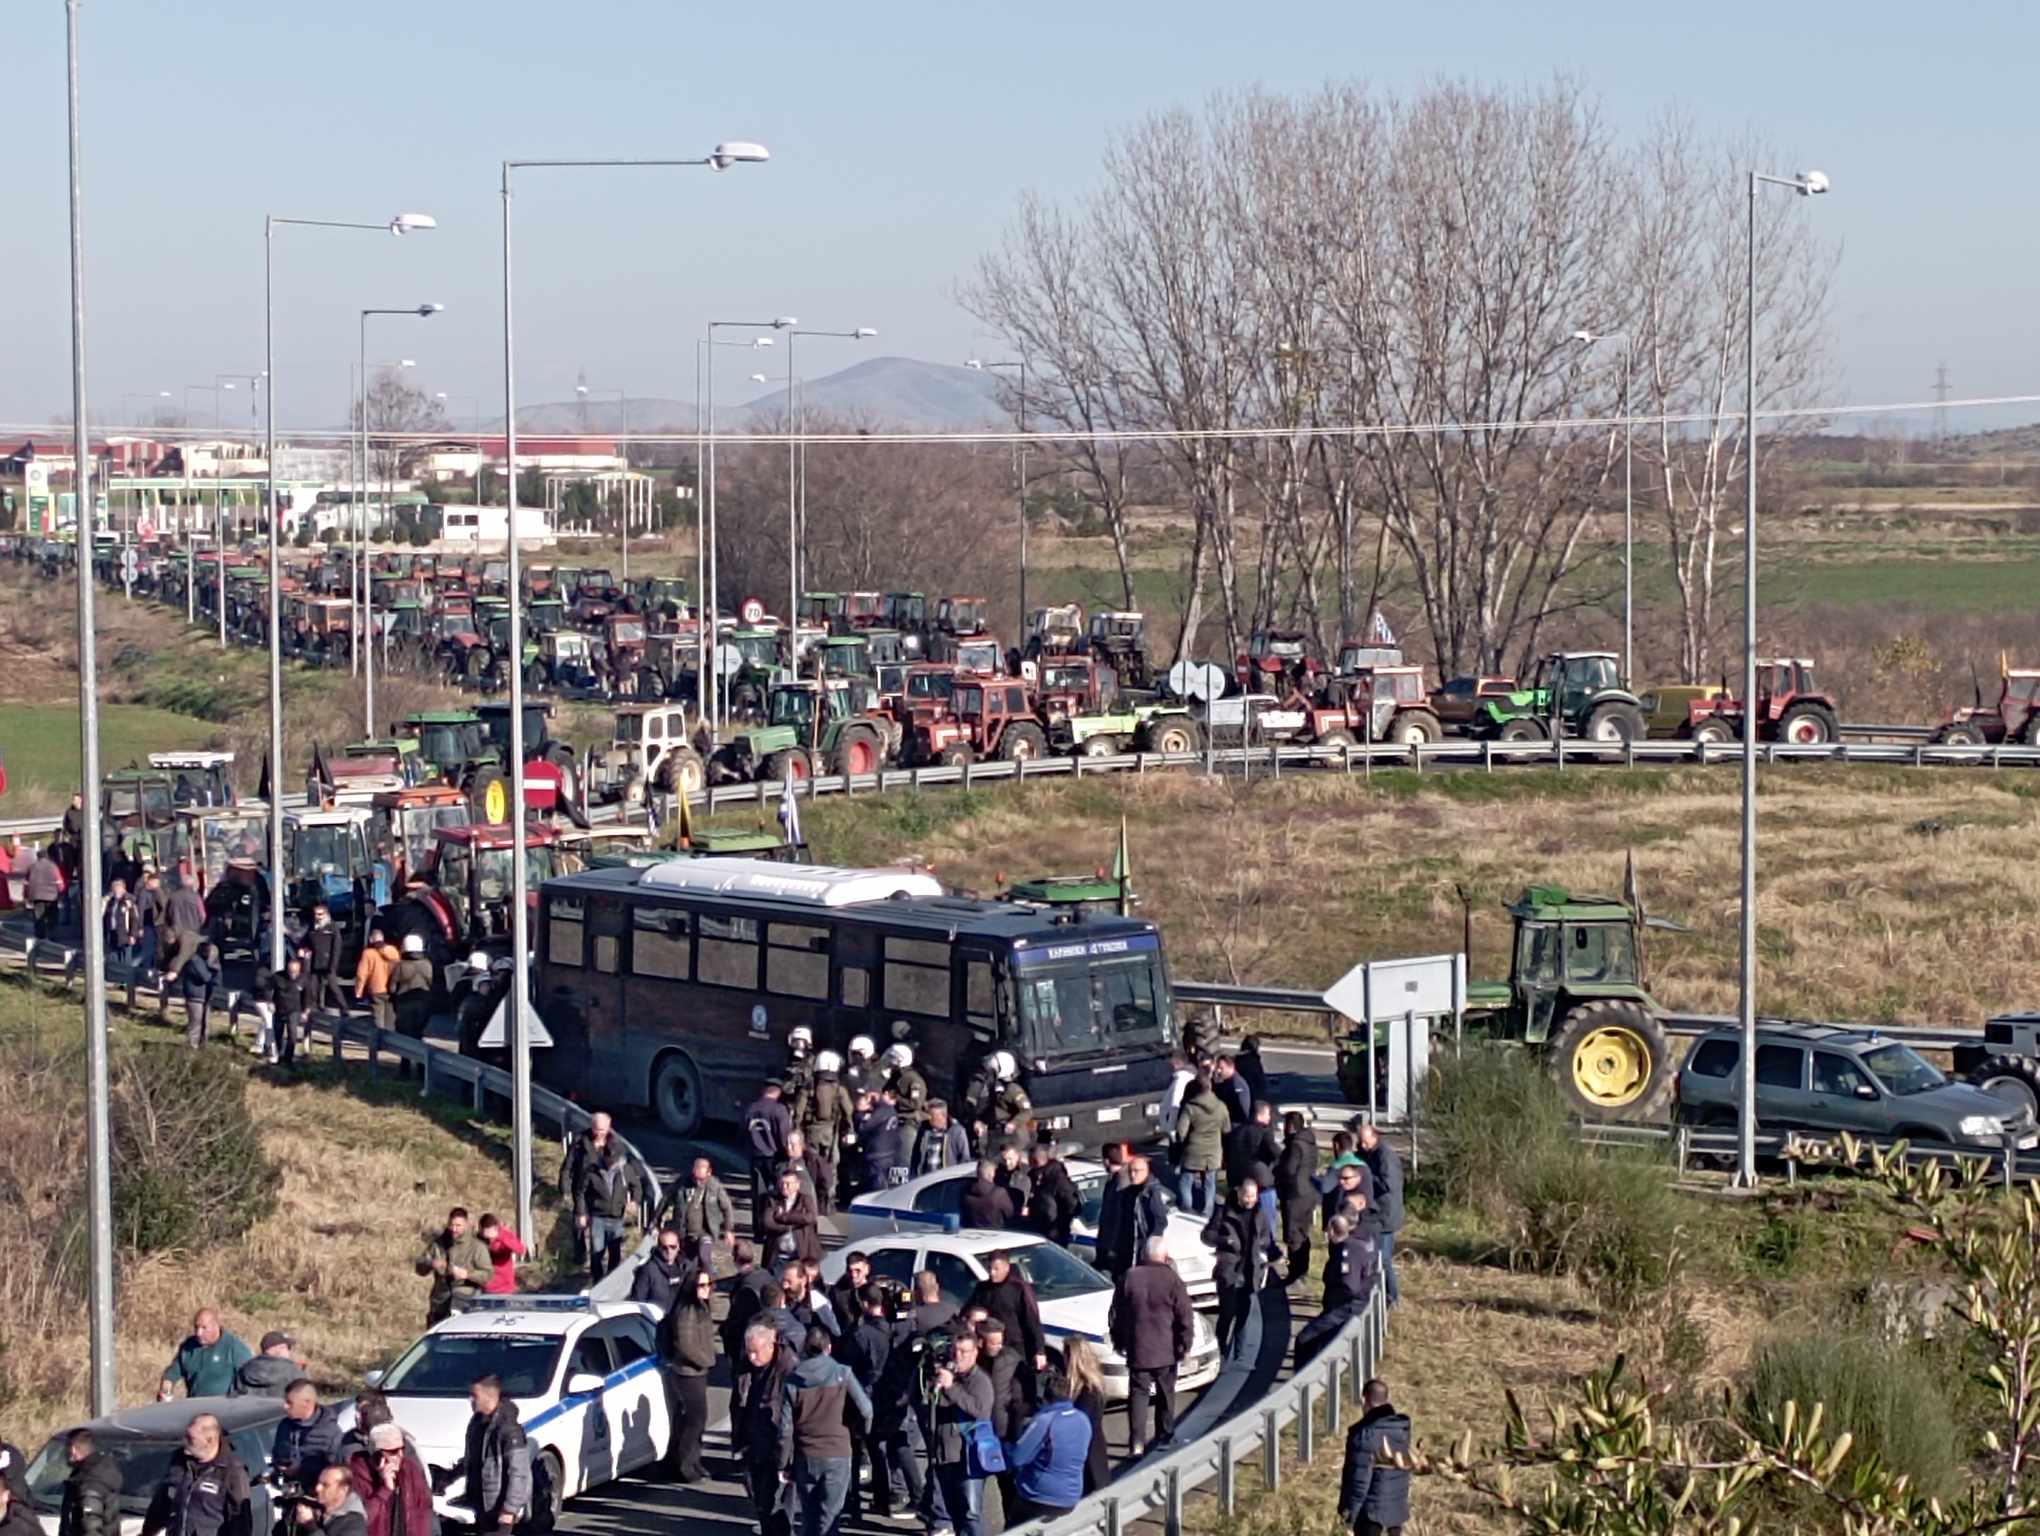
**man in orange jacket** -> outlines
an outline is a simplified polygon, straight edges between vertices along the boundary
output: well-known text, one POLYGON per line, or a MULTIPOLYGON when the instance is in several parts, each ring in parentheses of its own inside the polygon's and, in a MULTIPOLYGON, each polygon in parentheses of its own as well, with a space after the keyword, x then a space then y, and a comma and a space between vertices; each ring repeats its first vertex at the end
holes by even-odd
POLYGON ((354 993, 356 1000, 368 999, 375 1026, 386 1031, 394 1028, 394 1011, 390 988, 392 976, 400 958, 398 947, 388 942, 381 928, 372 928, 358 961, 354 993))

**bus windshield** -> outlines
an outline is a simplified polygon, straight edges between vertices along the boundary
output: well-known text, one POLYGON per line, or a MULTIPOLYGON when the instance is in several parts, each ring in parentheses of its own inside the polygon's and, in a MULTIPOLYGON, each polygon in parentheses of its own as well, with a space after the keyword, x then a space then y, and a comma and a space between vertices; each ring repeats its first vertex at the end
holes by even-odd
POLYGON ((1159 954, 1151 946, 1119 957, 1023 966, 1017 978, 1026 1054, 1038 1057, 1091 1054, 1166 1043, 1167 991, 1161 978, 1159 954))

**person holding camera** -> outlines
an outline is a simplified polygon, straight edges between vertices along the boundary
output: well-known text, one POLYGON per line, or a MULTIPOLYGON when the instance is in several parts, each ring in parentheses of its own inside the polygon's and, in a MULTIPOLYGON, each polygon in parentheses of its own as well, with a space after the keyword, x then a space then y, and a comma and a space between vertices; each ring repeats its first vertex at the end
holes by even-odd
POLYGON ((972 1476, 967 1448, 973 1423, 990 1420, 993 1407, 993 1386, 988 1376, 978 1368, 979 1348, 975 1334, 960 1331, 951 1341, 946 1359, 936 1350, 932 1375, 930 1456, 937 1527, 949 1526, 957 1536, 981 1536, 983 1478, 972 1476))
POLYGON ((299 1533, 321 1532, 326 1536, 368 1536, 365 1506, 355 1492, 346 1469, 330 1464, 320 1471, 308 1497, 297 1498, 292 1503, 291 1529, 299 1533))

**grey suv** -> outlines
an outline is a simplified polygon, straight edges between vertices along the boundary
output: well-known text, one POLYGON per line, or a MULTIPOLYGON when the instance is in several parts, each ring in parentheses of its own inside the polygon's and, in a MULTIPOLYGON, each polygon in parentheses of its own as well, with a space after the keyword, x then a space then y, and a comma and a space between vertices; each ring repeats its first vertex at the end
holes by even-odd
MULTIPOLYGON (((2021 1150, 2040 1144, 2033 1113, 1967 1084, 1953 1082, 1904 1044, 1874 1033, 1823 1026, 1760 1026, 1755 1067, 1758 1124, 1765 1131, 1847 1132, 1880 1138, 2000 1148, 2009 1134, 2021 1150)), ((1701 1037, 1689 1053, 1678 1076, 1676 1117, 1680 1123, 1710 1128, 1735 1126, 1741 1095, 1740 1031, 1718 1030, 1701 1037)))

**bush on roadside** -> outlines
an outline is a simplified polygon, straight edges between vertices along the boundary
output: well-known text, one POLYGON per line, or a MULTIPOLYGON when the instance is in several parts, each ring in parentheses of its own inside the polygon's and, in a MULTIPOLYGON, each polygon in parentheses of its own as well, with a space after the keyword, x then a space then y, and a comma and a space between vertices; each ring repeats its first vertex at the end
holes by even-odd
POLYGON ((154 1253, 216 1245, 236 1239, 273 1209, 282 1176, 265 1154, 246 1097, 246 1077, 225 1052, 154 1043, 116 1057, 112 1087, 113 1209, 115 1238, 127 1252, 154 1253))
POLYGON ((1414 1181, 1417 1193, 1468 1207, 1491 1219, 1503 1215, 1498 1173, 1544 1149, 1572 1145, 1568 1115, 1556 1086, 1519 1051, 1496 1045, 1471 1046, 1457 1057, 1436 1057, 1421 1095, 1420 1116, 1426 1154, 1414 1181))
POLYGON ((1855 1438, 1851 1466, 1874 1452, 1892 1472, 1909 1476, 1916 1488, 1927 1495, 1945 1497, 1953 1489, 1964 1464, 1959 1411, 1936 1364, 1913 1347, 1893 1347, 1862 1332, 1834 1326, 1774 1333, 1757 1348, 1742 1408, 1743 1423, 1754 1428, 1767 1412, 1777 1416, 1789 1400, 1799 1403, 1802 1413, 1814 1403, 1825 1404, 1827 1433, 1851 1432, 1855 1438))

